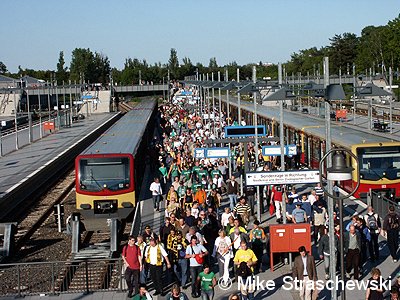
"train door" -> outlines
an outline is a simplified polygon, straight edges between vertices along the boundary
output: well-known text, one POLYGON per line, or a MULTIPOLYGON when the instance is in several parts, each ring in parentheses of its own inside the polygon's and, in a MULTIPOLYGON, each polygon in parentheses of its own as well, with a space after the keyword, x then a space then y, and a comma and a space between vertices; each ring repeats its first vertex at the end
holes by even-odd
POLYGON ((312 141, 311 137, 306 136, 306 138, 305 138, 307 142, 307 162, 306 162, 308 167, 311 167, 311 161, 312 145, 312 141))

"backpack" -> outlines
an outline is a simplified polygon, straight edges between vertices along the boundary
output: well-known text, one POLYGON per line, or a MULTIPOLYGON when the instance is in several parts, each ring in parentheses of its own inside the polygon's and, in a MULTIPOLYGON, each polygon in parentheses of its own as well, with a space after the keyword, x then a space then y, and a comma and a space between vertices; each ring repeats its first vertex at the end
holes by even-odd
POLYGON ((368 215, 367 221, 367 225, 370 230, 374 230, 378 229, 378 226, 377 221, 373 213, 372 215, 368 215))
POLYGON ((246 262, 241 262, 238 268, 237 269, 237 275, 243 278, 247 278, 247 277, 252 275, 252 272, 250 268, 248 267, 246 262))
POLYGON ((390 216, 389 214, 388 225, 388 229, 393 230, 398 230, 400 225, 400 223, 399 216, 396 214, 391 214, 390 216))

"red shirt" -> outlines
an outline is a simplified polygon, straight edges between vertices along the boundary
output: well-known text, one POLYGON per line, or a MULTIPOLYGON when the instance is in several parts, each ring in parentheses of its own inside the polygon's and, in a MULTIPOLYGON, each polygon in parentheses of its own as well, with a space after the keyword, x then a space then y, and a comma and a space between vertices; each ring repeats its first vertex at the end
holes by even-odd
POLYGON ((141 253, 140 248, 136 245, 131 246, 131 245, 127 244, 129 245, 124 246, 122 253, 129 265, 129 268, 133 270, 139 270, 140 268, 139 258, 137 257, 141 256, 141 253))
POLYGON ((282 202, 282 189, 281 191, 277 191, 275 187, 272 188, 273 196, 273 200, 276 201, 282 202))

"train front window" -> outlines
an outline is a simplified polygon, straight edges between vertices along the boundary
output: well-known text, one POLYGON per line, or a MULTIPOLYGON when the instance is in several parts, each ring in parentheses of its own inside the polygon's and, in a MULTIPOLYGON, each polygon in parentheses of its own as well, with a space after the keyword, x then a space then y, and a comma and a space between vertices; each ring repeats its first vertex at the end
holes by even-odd
POLYGON ((129 158, 125 157, 121 158, 115 157, 111 157, 107 158, 96 158, 80 159, 80 188, 85 191, 96 192, 104 190, 115 191, 127 189, 130 187, 130 175, 129 158))
POLYGON ((382 179, 395 180, 400 178, 400 147, 396 146, 389 146, 387 147, 373 147, 361 148, 357 149, 357 154, 359 159, 360 165, 360 178, 366 180, 378 180, 382 179))

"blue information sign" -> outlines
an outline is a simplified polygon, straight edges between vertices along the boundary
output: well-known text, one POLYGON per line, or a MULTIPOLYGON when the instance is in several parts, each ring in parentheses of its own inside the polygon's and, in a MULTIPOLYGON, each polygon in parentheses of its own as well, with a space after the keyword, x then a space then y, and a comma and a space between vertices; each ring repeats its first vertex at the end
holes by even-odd
MULTIPOLYGON (((265 156, 280 156, 281 154, 281 148, 278 144, 278 146, 263 146, 262 149, 262 155, 265 156)), ((285 145, 284 150, 284 155, 292 156, 297 154, 297 149, 296 145, 285 145)))

